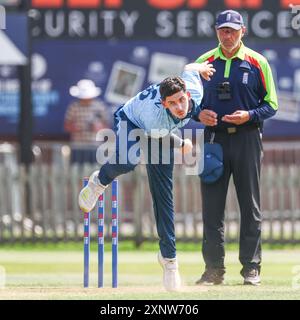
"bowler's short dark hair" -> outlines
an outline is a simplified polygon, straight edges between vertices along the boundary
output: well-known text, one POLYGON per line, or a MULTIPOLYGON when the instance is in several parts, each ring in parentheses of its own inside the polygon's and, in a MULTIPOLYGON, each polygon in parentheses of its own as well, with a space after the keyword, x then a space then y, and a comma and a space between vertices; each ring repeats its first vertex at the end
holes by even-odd
POLYGON ((168 77, 161 82, 160 85, 159 92, 160 90, 161 99, 164 100, 169 96, 171 96, 176 93, 181 91, 186 92, 186 86, 184 81, 179 77, 168 77))

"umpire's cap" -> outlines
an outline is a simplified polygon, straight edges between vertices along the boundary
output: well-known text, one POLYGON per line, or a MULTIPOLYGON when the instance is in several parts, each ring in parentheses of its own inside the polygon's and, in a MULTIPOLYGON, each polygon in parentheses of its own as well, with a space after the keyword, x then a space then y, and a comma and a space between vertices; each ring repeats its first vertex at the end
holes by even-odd
POLYGON ((224 169, 223 166, 223 151, 221 145, 217 143, 205 143, 204 148, 204 168, 201 174, 200 175, 201 180, 205 183, 210 184, 216 182, 223 174, 224 169))
POLYGON ((244 24, 243 18, 239 12, 232 10, 227 10, 222 12, 217 16, 216 23, 216 28, 218 29, 222 28, 227 27, 237 30, 240 30, 244 24))

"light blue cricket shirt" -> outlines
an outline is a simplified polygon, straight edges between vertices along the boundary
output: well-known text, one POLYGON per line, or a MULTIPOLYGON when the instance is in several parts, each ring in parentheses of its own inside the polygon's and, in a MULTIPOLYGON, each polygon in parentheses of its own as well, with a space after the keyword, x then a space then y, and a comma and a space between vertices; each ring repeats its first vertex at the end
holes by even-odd
POLYGON ((169 110, 164 107, 161 103, 161 96, 159 92, 159 84, 152 85, 129 100, 122 108, 129 120, 138 127, 144 130, 147 135, 158 138, 157 133, 159 130, 163 130, 160 134, 161 137, 172 132, 173 132, 187 124, 191 118, 197 116, 200 111, 200 106, 203 96, 203 85, 199 73, 196 71, 184 71, 180 77, 185 81, 186 86, 186 90, 190 92, 192 101, 192 108, 188 113, 186 117, 182 119, 178 119, 171 114, 169 110))

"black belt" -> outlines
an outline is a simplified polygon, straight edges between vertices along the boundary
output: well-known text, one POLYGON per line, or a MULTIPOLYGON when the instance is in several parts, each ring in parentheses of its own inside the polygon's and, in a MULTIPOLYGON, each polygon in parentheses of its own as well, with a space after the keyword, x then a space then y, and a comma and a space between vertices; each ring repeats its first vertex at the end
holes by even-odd
POLYGON ((260 126, 256 124, 252 124, 254 125, 245 125, 230 127, 210 127, 206 126, 205 129, 206 130, 210 131, 208 132, 223 133, 230 134, 234 134, 239 132, 256 130, 260 128, 260 126))

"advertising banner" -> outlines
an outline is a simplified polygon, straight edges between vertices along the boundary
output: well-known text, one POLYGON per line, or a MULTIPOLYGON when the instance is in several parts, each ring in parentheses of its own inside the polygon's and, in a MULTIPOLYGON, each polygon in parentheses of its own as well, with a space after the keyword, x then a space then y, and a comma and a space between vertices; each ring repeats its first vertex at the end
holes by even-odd
MULTIPOLYGON (((101 98, 112 113, 115 107, 127 101, 131 96, 151 83, 158 82, 170 74, 179 74, 184 64, 192 61, 202 53, 216 46, 216 41, 202 43, 195 42, 184 45, 180 42, 173 41, 162 47, 161 41, 123 41, 117 42, 97 41, 68 41, 58 40, 54 41, 40 40, 34 44, 33 67, 33 96, 35 123, 35 136, 40 137, 64 137, 63 123, 67 107, 73 99, 69 94, 69 88, 83 78, 92 79, 102 90, 101 98)), ((252 43, 249 40, 246 44, 264 54, 271 64, 278 91, 280 109, 275 117, 265 122, 265 137, 275 137, 300 136, 300 49, 297 43, 291 44, 283 48, 280 44, 267 45, 252 43)), ((1 121, 0 134, 12 133, 16 124, 18 113, 18 100, 16 72, 14 67, 2 66, 0 70, 1 81, 0 116, 1 121), (5 89, 6 94, 2 95, 5 89)))
MULTIPOLYGON (((237 10, 242 14, 248 30, 249 38, 254 38, 258 40, 273 39, 287 40, 300 38, 300 29, 294 28, 291 22, 293 16, 298 12, 296 8, 292 13, 292 6, 300 5, 300 0, 208 0, 145 0, 141 1, 123 0, 55 0, 32 0, 32 6, 36 9, 33 18, 33 36, 53 39, 62 38, 82 39, 87 38, 98 40, 103 39, 115 39, 140 40, 152 39, 173 40, 177 39, 184 40, 209 40, 214 39, 214 24, 217 13, 228 8, 237 10)), ((294 25, 298 25, 300 21, 300 15, 294 19, 294 25)))
POLYGON ((24 65, 27 61, 28 52, 27 21, 26 14, 6 12, 5 29, 0 30, 1 53, 0 60, 0 134, 6 136, 15 136, 17 133, 17 123, 19 115, 20 105, 20 86, 17 65, 24 65))

